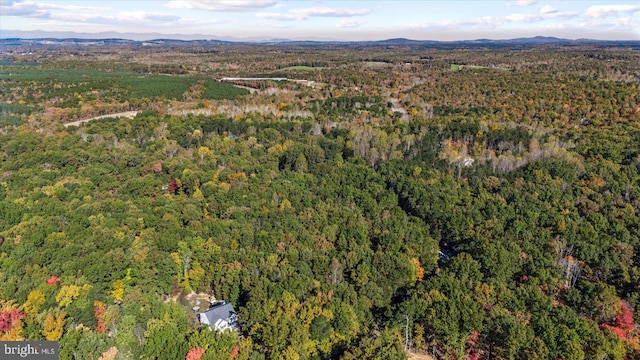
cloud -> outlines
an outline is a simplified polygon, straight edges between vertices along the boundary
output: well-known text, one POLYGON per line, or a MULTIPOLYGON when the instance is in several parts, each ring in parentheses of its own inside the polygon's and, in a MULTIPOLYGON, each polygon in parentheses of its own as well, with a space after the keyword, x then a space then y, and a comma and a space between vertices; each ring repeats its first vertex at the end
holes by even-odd
POLYGON ((125 13, 120 16, 121 19, 128 20, 144 20, 148 21, 169 22, 174 22, 180 20, 181 17, 167 14, 154 13, 138 12, 134 13, 125 13))
POLYGON ((547 13, 542 15, 543 20, 554 19, 570 19, 574 18, 578 16, 578 14, 574 12, 563 12, 555 11, 557 12, 547 13))
POLYGON ((548 14, 557 13, 558 11, 558 10, 549 5, 545 5, 540 11, 540 14, 548 14))
POLYGON ((505 21, 502 19, 490 16, 478 18, 473 19, 469 19, 461 21, 449 21, 444 23, 445 25, 450 26, 454 26, 459 28, 468 26, 474 28, 494 28, 502 24, 505 21))
POLYGON ((43 18, 47 19, 52 17, 52 13, 48 10, 62 10, 83 11, 102 12, 111 10, 110 8, 89 6, 61 5, 45 3, 36 3, 31 1, 13 0, 4 0, 0 2, 0 14, 4 16, 16 16, 30 18, 43 18))
POLYGON ((357 21, 345 19, 340 21, 340 22, 336 24, 336 27, 341 28, 357 28, 367 23, 364 21, 357 21))
POLYGON ((149 27, 162 25, 168 23, 174 25, 182 19, 177 16, 165 14, 142 12, 126 12, 121 14, 111 15, 75 14, 61 14, 53 15, 51 19, 69 23, 80 23, 100 25, 111 25, 115 24, 120 25, 143 25, 149 27))
POLYGON ((269 13, 257 13, 256 16, 262 18, 270 20, 281 21, 289 21, 298 20, 299 18, 300 17, 293 14, 289 14, 269 13))
POLYGON ((540 15, 536 14, 528 14, 514 13, 516 14, 511 14, 505 17, 506 20, 510 22, 532 22, 539 21, 543 18, 540 15))
POLYGON ((111 11, 112 9, 113 8, 105 7, 87 6, 65 5, 58 5, 54 4, 40 3, 42 4, 38 4, 38 6, 44 9, 70 10, 93 11, 111 11))
POLYGON ((529 6, 534 4, 537 3, 537 0, 518 0, 513 3, 514 5, 523 6, 529 6))
POLYGON ((589 18, 598 18, 626 13, 631 13, 640 11, 640 5, 597 5, 589 7, 586 11, 585 16, 589 18))
POLYGON ((574 12, 560 12, 556 9, 552 7, 547 5, 542 8, 538 14, 527 14, 517 13, 508 15, 504 19, 509 22, 516 23, 526 23, 539 22, 547 20, 558 19, 569 19, 574 18, 578 16, 578 14, 574 12))
POLYGON ((0 13, 4 16, 13 16, 33 18, 49 18, 51 15, 51 13, 43 8, 42 6, 31 2, 13 1, 4 1, 0 3, 0 13))
POLYGON ((4 17, 14 16, 20 19, 26 19, 26 23, 32 23, 39 19, 47 20, 47 25, 68 28, 85 28, 95 30, 115 30, 114 27, 118 30, 125 28, 132 29, 157 30, 165 30, 169 28, 188 28, 193 29, 228 23, 228 19, 214 19, 210 16, 203 18, 182 18, 170 12, 138 11, 119 11, 113 8, 92 6, 75 5, 64 3, 41 3, 28 0, 0 0, 0 14, 4 17))
POLYGON ((503 24, 505 19, 488 16, 479 18, 456 21, 449 20, 441 23, 426 22, 404 26, 399 29, 404 30, 418 30, 441 31, 452 31, 459 30, 463 28, 482 29, 493 29, 503 24))
POLYGON ((296 27, 290 23, 277 22, 273 22, 266 25, 270 27, 270 28, 279 29, 291 29, 296 27))
POLYGON ((171 8, 204 10, 222 12, 239 12, 252 11, 276 6, 278 1, 272 0, 172 0, 164 6, 171 8))
POLYGON ((278 21, 285 21, 302 20, 313 17, 353 17, 366 15, 372 11, 366 8, 356 9, 346 9, 323 7, 315 7, 311 8, 293 9, 284 14, 278 13, 257 13, 256 16, 266 19, 278 21))
POLYGON ((299 15, 304 18, 309 17, 346 17, 361 16, 370 13, 370 10, 365 8, 359 9, 343 9, 323 7, 317 7, 313 8, 296 9, 292 10, 291 9, 291 13, 299 15))
POLYGON ((548 25, 552 20, 561 19, 572 19, 578 17, 578 14, 574 12, 561 12, 553 8, 544 6, 539 13, 515 13, 502 17, 487 16, 460 20, 448 20, 440 22, 431 22, 414 24, 403 27, 403 29, 408 30, 414 29, 425 30, 456 31, 461 31, 465 29, 479 29, 483 30, 494 29, 499 29, 508 26, 512 27, 521 24, 541 23, 537 26, 548 25))

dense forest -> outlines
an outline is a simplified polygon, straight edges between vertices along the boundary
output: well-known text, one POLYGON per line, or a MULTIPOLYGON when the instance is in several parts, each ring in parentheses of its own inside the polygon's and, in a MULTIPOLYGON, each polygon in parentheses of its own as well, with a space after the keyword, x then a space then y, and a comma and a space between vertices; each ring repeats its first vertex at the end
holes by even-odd
POLYGON ((520 50, 434 50, 399 47, 347 48, 225 45, 209 49, 66 47, 2 50, 0 64, 0 340, 59 340, 61 359, 524 359, 640 359, 640 345, 634 317, 640 308, 640 60, 637 50, 581 47, 538 47, 520 50), (188 298, 199 293, 230 302, 237 311, 240 331, 215 332, 199 324, 188 298), (137 111, 135 118, 105 118, 66 128, 65 123, 124 111, 137 111), (224 77, 287 77, 289 81, 216 81, 224 77))

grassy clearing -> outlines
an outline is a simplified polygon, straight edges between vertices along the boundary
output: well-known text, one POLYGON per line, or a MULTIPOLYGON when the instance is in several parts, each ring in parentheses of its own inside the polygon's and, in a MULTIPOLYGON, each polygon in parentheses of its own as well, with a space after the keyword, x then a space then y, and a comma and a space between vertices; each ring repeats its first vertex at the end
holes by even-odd
POLYGON ((475 65, 467 65, 451 64, 450 66, 450 70, 455 71, 459 71, 465 69, 491 69, 506 70, 510 70, 509 68, 503 67, 490 67, 475 65))
POLYGON ((215 100, 220 99, 232 99, 238 96, 249 94, 249 91, 245 89, 237 87, 231 84, 223 82, 219 82, 208 79, 205 85, 205 90, 202 95, 203 99, 215 100))
POLYGON ((35 66, 38 64, 37 63, 17 62, 7 59, 0 59, 0 66, 23 67, 21 66, 35 66))
POLYGON ((303 66, 292 66, 288 67, 280 69, 282 71, 310 71, 321 70, 325 69, 325 67, 321 67, 303 66))
POLYGON ((53 69, 32 68, 28 69, 0 69, 0 80, 25 81, 30 81, 43 82, 54 81, 64 83, 73 83, 90 81, 109 80, 119 79, 132 76, 136 76, 135 74, 121 71, 119 72, 110 72, 85 69, 53 69))
POLYGON ((370 61, 369 62, 365 62, 365 65, 369 67, 379 68, 382 67, 388 66, 392 65, 386 62, 370 61))
POLYGON ((457 71, 464 69, 489 69, 489 67, 474 65, 467 65, 451 64, 450 70, 457 71))
POLYGON ((166 75, 144 75, 123 71, 114 72, 86 69, 55 69, 51 70, 38 68, 39 69, 0 69, 0 80, 15 82, 22 82, 31 81, 39 84, 38 87, 49 88, 48 95, 63 97, 70 92, 84 93, 96 90, 102 90, 119 95, 121 101, 134 99, 149 98, 181 99, 183 94, 193 85, 199 81, 206 81, 206 88, 203 94, 203 99, 231 99, 249 92, 237 88, 230 84, 216 82, 211 80, 197 77, 185 77, 166 75), (57 87, 53 88, 53 83, 68 85, 61 88, 57 87))

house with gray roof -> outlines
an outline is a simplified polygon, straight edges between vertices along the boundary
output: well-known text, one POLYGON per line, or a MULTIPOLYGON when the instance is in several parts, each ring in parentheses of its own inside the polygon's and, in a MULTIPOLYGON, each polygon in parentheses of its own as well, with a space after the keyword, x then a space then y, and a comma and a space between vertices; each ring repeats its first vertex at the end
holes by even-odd
POLYGON ((209 309, 204 312, 198 314, 198 316, 200 323, 218 331, 231 330, 235 331, 239 329, 237 322, 237 314, 234 309, 233 306, 225 301, 215 303, 211 302, 209 309))

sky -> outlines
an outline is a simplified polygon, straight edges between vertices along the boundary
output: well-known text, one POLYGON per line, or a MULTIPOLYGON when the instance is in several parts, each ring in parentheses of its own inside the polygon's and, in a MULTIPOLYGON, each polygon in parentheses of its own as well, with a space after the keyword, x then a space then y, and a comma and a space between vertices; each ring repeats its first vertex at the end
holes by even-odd
MULTIPOLYGON (((0 37, 14 30, 88 33, 115 32, 129 34, 181 34, 194 39, 216 39, 235 38, 241 40, 289 39, 328 40, 380 40, 400 37, 418 40, 442 40, 503 39, 538 36, 552 36, 572 39, 585 38, 609 40, 640 40, 640 1, 551 1, 535 0, 487 1, 454 1, 416 0, 410 1, 268 0, 124 0, 113 1, 93 0, 76 1, 46 0, 0 0, 0 37)), ((136 40, 143 40, 146 35, 138 35, 136 40)))

